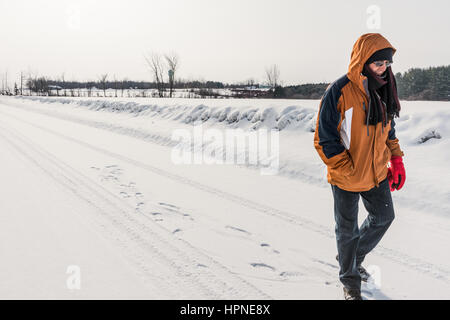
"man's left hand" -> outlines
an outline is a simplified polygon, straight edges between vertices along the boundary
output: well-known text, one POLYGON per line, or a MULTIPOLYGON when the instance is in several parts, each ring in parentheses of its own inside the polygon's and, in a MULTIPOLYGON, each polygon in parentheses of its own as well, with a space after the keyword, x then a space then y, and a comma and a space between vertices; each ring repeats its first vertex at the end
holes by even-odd
POLYGON ((390 162, 391 165, 388 172, 388 179, 391 191, 398 190, 400 190, 403 186, 405 182, 406 178, 405 170, 403 162, 401 156, 392 156, 390 162))

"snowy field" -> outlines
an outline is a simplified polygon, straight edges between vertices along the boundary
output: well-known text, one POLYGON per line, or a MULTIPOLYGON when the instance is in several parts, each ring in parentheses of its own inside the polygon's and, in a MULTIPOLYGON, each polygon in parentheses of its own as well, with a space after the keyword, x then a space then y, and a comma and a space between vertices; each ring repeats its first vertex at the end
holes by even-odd
MULTIPOLYGON (((313 134, 319 100, 276 100, 109 98, 6 97, 0 96, 1 193, 0 214, 0 298, 51 299, 342 299, 342 288, 338 279, 332 193, 326 179, 326 170, 313 146, 313 134), (236 159, 243 157, 246 161, 227 164, 216 161, 224 155, 218 151, 228 133, 262 132, 273 134, 278 157, 274 163, 271 152, 256 163, 250 161, 253 148, 248 145, 236 145, 236 159), (202 139, 192 150, 192 157, 181 163, 179 155, 189 148, 175 139, 180 132, 190 132, 194 141, 199 135, 202 139), (267 175, 267 164, 276 164, 276 172, 267 175)), ((405 154, 406 182, 402 190, 393 192, 396 219, 379 245, 366 259, 364 266, 373 274, 374 282, 362 285, 365 299, 450 299, 450 189, 448 160, 450 156, 450 102, 404 101, 396 128, 401 147, 405 154)), ((361 202, 360 224, 367 214, 361 202)))

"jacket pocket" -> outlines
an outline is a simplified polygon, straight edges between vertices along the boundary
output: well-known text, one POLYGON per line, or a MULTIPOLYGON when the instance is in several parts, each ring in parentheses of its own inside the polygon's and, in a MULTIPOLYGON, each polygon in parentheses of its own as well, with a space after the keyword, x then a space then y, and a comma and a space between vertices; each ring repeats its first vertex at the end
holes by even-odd
POLYGON ((350 159, 349 158, 349 162, 347 166, 345 166, 343 173, 344 176, 347 177, 352 176, 354 174, 355 170, 353 161, 350 159))
POLYGON ((346 177, 350 176, 355 173, 354 172, 354 164, 351 158, 349 153, 347 151, 348 156, 347 160, 343 162, 342 163, 342 164, 334 168, 330 168, 330 175, 333 177, 346 177))

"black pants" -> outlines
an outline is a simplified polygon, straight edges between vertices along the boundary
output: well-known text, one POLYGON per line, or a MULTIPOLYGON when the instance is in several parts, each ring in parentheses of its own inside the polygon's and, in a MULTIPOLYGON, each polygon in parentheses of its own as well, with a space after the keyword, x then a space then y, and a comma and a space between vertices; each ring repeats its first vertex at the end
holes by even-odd
POLYGON ((334 212, 336 224, 335 228, 340 269, 339 277, 344 286, 350 289, 361 289, 361 279, 357 268, 363 261, 365 257, 379 242, 391 224, 394 218, 394 211, 390 189, 387 178, 379 186, 363 192, 352 192, 343 190, 336 186, 331 185, 334 198, 334 212), (358 227, 358 206, 360 194, 364 205, 369 214, 359 229, 358 227))

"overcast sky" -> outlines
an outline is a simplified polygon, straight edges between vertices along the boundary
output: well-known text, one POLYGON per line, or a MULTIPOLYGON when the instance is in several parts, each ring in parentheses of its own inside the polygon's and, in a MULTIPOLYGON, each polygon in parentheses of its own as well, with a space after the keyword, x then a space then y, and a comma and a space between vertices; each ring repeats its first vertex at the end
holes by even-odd
POLYGON ((126 0, 121 1, 65 0, 0 0, 0 74, 7 72, 10 83, 19 77, 20 71, 30 71, 55 78, 64 72, 67 80, 97 80, 100 74, 106 73, 119 79, 152 80, 142 54, 148 52, 176 52, 180 59, 179 78, 239 82, 252 78, 260 82, 265 80, 265 68, 272 64, 278 64, 284 85, 317 82, 330 82, 347 72, 352 45, 361 34, 375 31, 383 34, 398 50, 394 58, 393 72, 403 72, 412 67, 426 67, 450 64, 449 23, 450 0, 411 1, 343 0, 339 1, 265 0, 126 0))

